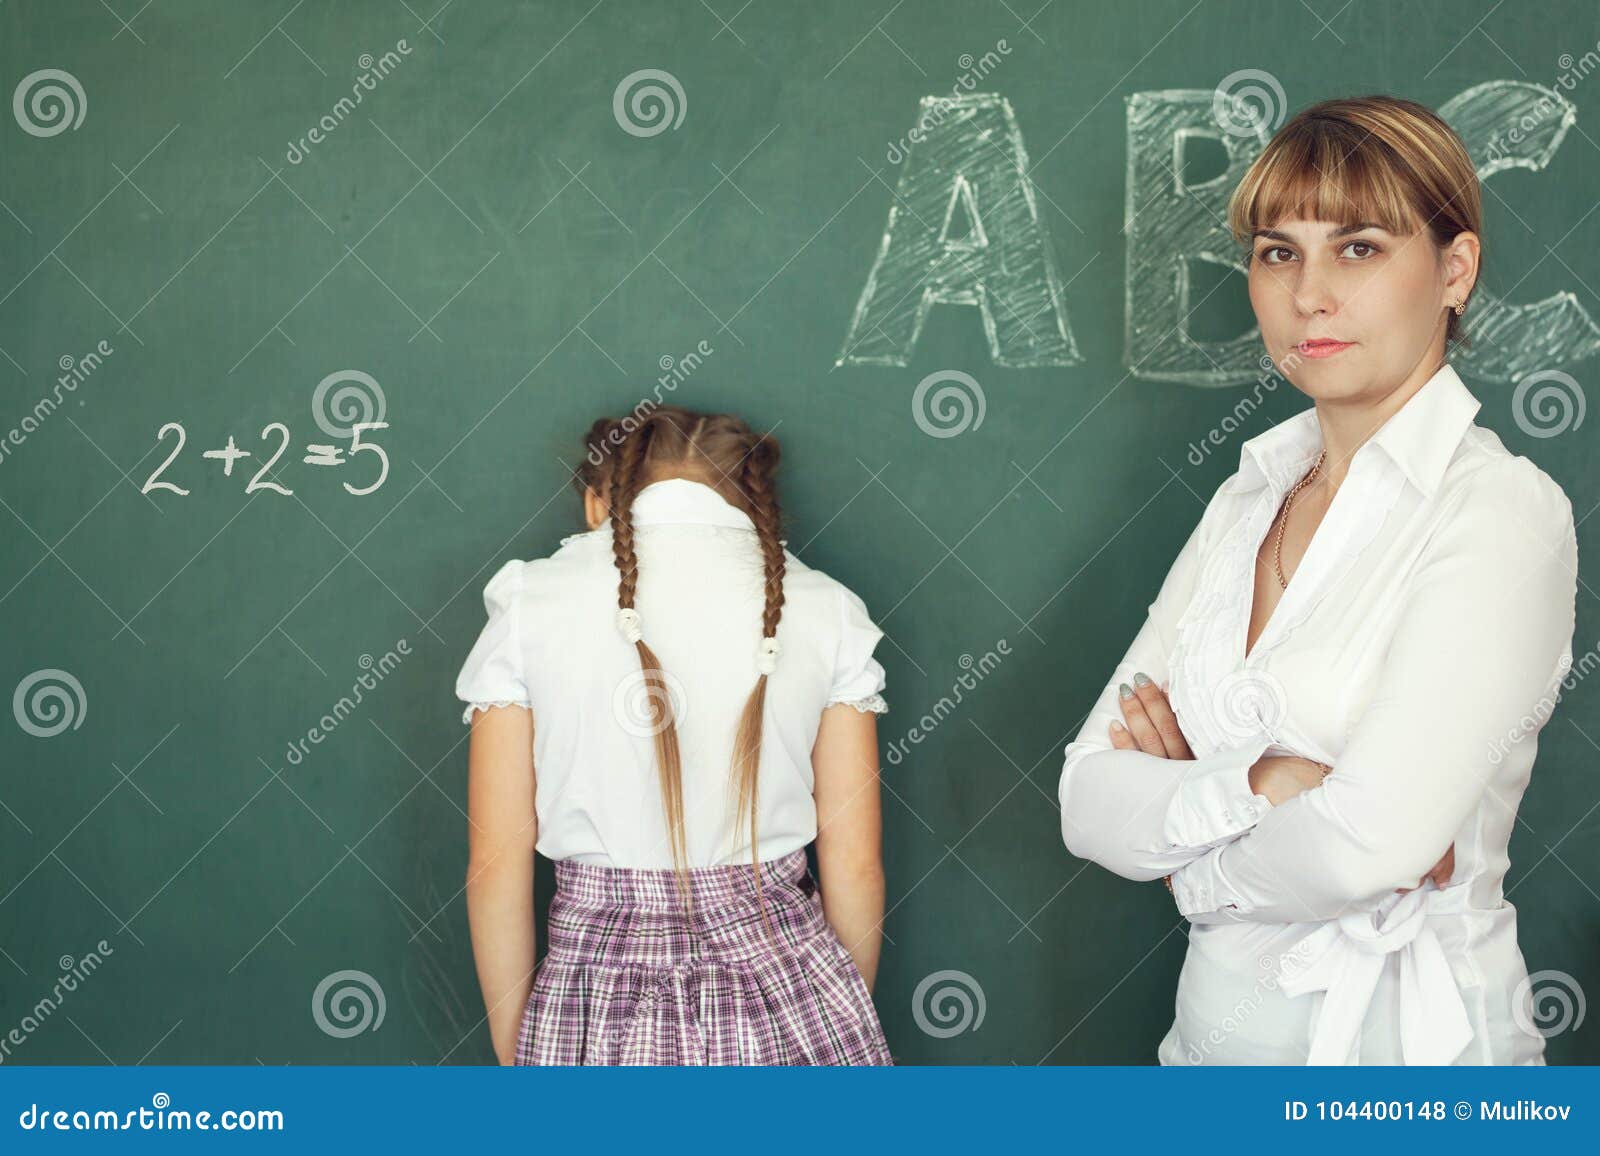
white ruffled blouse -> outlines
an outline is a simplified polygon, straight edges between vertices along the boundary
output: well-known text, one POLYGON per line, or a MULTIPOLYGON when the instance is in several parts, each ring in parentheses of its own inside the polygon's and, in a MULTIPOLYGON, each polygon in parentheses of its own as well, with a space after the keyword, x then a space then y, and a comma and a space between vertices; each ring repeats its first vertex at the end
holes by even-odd
POLYGON ((1502 893, 1510 838, 1538 743, 1573 658, 1577 554, 1572 506, 1557 483, 1472 420, 1480 405, 1447 363, 1363 445, 1254 648, 1244 655, 1257 553, 1288 491, 1311 467, 1323 444, 1313 407, 1242 444, 1239 470, 1219 487, 1148 609, 1148 617, 1066 753, 1060 781, 1062 831, 1068 849, 1132 880, 1156 880, 1170 872, 1179 911, 1192 923, 1171 1026, 1158 1051, 1162 1064, 1539 1064, 1544 1058, 1513 908, 1502 893), (1107 724, 1120 717, 1117 687, 1140 671, 1169 687, 1169 698, 1196 759, 1170 760, 1110 746, 1107 724), (1262 754, 1300 754, 1334 768, 1321 785, 1277 806, 1248 787, 1247 771, 1262 754), (1454 843, 1456 867, 1447 887, 1415 886, 1454 843))
MULTIPOLYGON (((539 853, 605 866, 667 869, 673 865, 660 799, 647 689, 636 650, 619 628, 610 520, 594 531, 568 536, 549 558, 507 561, 483 588, 488 620, 460 670, 455 689, 469 723, 475 710, 496 705, 529 706, 533 714, 539 853)), ((643 487, 632 506, 639 574, 635 602, 641 635, 661 662, 680 742, 690 867, 749 861, 748 824, 732 822, 731 761, 736 724, 760 671, 764 575, 760 546, 751 519, 707 485, 673 478, 643 487)), ((835 702, 882 714, 885 672, 872 655, 882 633, 853 591, 788 553, 775 668, 768 677, 758 795, 759 858, 770 860, 812 842, 817 826, 810 757, 823 709, 835 702)))

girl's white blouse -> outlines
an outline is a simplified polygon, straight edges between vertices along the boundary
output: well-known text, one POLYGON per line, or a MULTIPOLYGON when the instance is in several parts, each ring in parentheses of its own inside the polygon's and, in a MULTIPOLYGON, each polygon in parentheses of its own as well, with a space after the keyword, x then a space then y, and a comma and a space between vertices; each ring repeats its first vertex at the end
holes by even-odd
MULTIPOLYGON (((618 867, 669 868, 673 865, 661 803, 649 706, 638 652, 616 626, 618 581, 608 520, 597 530, 570 536, 547 558, 507 561, 483 588, 488 620, 459 673, 455 688, 469 723, 475 710, 494 705, 522 705, 533 711, 538 851, 548 857, 618 867)), ((635 599, 644 639, 660 661, 674 712, 681 754, 689 867, 750 861, 748 822, 735 824, 730 785, 734 734, 740 714, 757 681, 765 570, 752 520, 706 484, 673 478, 643 487, 632 506, 639 575, 635 599)), ((871 656, 881 633, 854 592, 786 552, 784 603, 776 636, 781 650, 767 685, 758 793, 759 858, 769 860, 811 843, 817 828, 810 755, 823 710, 834 702, 883 713, 884 668, 871 656)))
POLYGON ((1171 1027, 1158 1051, 1161 1064, 1537 1064, 1545 1062, 1513 907, 1502 894, 1510 838, 1538 742, 1572 661, 1578 552, 1571 504, 1558 483, 1472 420, 1480 405, 1447 363, 1363 445, 1254 648, 1244 656, 1257 552, 1289 488, 1309 470, 1323 445, 1314 407, 1243 443, 1238 471, 1219 487, 1149 606, 1147 619, 1066 753, 1059 790, 1066 847, 1134 881, 1170 874, 1179 911, 1192 923, 1171 1027), (1116 688, 1139 671, 1163 683, 1196 759, 1177 761, 1110 746, 1107 724, 1120 717, 1116 688), (1247 771, 1262 754, 1296 754, 1333 766, 1323 784, 1276 807, 1248 787, 1247 771), (1447 886, 1412 889, 1454 843, 1456 868, 1447 886))

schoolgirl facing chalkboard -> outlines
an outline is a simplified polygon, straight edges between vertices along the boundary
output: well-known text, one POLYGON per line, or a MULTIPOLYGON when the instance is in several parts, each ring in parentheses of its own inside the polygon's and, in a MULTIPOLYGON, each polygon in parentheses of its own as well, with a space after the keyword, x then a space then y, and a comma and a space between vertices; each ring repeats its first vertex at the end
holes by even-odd
POLYGON ((488 621, 460 671, 455 689, 470 723, 468 907, 473 946, 496 1054, 503 1064, 892 1064, 870 993, 879 955, 884 899, 876 728, 885 673, 871 655, 881 633, 851 590, 789 554, 780 535, 777 441, 732 416, 660 406, 639 416, 595 421, 577 477, 589 530, 566 538, 550 557, 506 562, 484 587, 488 621), (533 851, 556 860, 546 953, 536 964, 533 851), (815 840, 821 889, 808 868, 805 847, 815 840))

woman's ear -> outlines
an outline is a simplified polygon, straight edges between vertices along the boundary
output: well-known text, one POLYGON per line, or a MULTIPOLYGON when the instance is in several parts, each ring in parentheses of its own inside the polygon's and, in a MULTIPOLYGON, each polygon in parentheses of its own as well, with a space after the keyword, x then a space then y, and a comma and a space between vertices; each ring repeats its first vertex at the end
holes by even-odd
POLYGON ((1469 231, 1462 231, 1444 249, 1442 256, 1445 275, 1445 303, 1447 307, 1458 301, 1465 301, 1475 285, 1479 273, 1480 253, 1480 240, 1477 234, 1469 231))
POLYGON ((593 487, 586 487, 584 493, 584 511, 586 523, 591 531, 597 529, 609 514, 603 501, 593 487))

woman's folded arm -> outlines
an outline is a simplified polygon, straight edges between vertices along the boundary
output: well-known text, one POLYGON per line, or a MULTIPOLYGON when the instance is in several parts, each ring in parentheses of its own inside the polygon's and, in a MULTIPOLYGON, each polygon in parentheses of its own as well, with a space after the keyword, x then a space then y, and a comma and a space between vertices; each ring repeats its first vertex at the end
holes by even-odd
POLYGON ((1194 922, 1290 922, 1323 920, 1376 905, 1398 888, 1415 886, 1443 855, 1482 798, 1498 758, 1515 742, 1534 742, 1572 658, 1577 563, 1575 527, 1566 495, 1524 458, 1483 469, 1461 495, 1461 503, 1425 548, 1406 592, 1375 692, 1324 783, 1271 808, 1248 834, 1206 853, 1173 874, 1178 909, 1194 922))
POLYGON ((1204 516, 1172 565, 1134 641, 1104 687, 1075 740, 1066 747, 1059 787, 1063 841, 1070 852, 1132 880, 1155 880, 1252 825, 1271 804, 1250 789, 1248 771, 1270 742, 1266 735, 1201 759, 1175 760, 1110 745, 1108 724, 1122 719, 1117 688, 1141 670, 1159 684, 1169 678, 1167 658, 1174 646, 1177 623, 1191 600, 1197 580, 1204 516))

